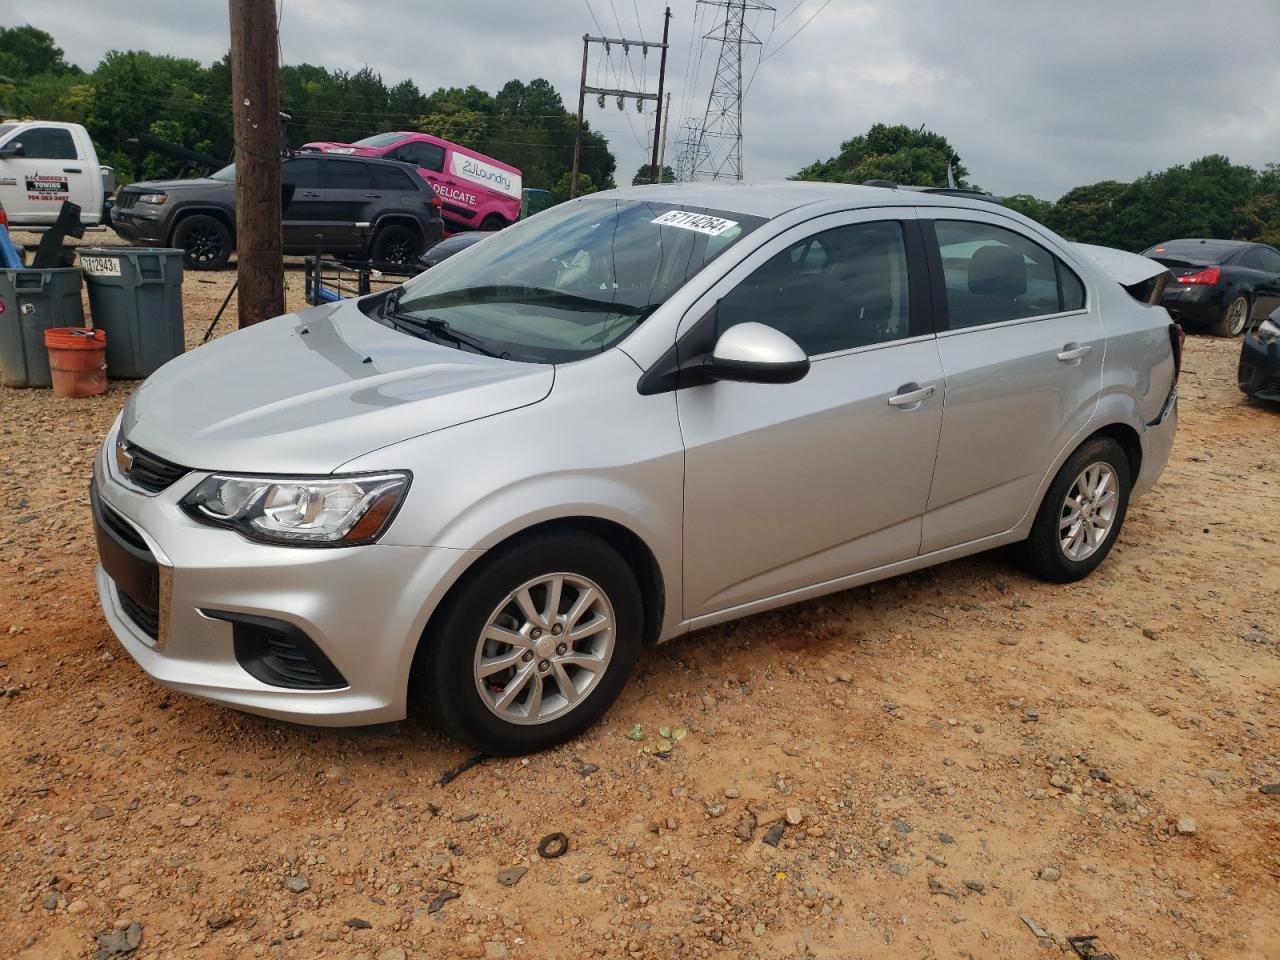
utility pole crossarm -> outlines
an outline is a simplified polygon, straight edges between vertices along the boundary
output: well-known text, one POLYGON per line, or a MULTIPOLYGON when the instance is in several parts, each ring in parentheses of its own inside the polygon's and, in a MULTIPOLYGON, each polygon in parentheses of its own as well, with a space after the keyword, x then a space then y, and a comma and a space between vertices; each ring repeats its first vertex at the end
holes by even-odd
POLYGON ((667 42, 658 42, 620 38, 596 37, 586 36, 585 39, 589 42, 611 45, 618 45, 626 47, 633 46, 644 48, 657 48, 666 49, 668 45, 667 42))
POLYGON ((589 86, 584 86, 583 91, 588 94, 601 95, 615 97, 622 97, 640 100, 657 100, 659 95, 650 93, 607 88, 600 88, 589 86))

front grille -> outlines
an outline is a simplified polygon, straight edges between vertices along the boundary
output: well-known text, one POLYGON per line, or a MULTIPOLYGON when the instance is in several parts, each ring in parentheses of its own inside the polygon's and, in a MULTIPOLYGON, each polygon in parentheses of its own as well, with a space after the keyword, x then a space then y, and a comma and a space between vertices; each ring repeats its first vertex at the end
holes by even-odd
POLYGON ((122 209, 129 209, 136 205, 141 194, 136 192, 122 191, 117 194, 115 205, 122 209))
POLYGON ((133 484, 151 493, 159 493, 187 474, 189 469, 161 458, 135 445, 125 442, 123 446, 127 454, 132 457, 132 462, 126 472, 120 464, 122 470, 133 484))
POLYGON ((158 640, 159 632, 159 611, 143 604, 116 588, 122 612, 152 640, 158 640))

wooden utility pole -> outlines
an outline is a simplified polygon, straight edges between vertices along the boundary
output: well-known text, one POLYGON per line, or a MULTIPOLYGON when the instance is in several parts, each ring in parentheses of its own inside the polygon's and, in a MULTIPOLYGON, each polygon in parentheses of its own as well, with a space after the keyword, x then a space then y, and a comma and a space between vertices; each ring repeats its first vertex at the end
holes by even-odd
POLYGON ((587 66, 588 60, 589 37, 584 34, 583 41, 584 45, 578 107, 569 195, 570 200, 577 195, 583 122, 584 118, 587 66))
POLYGON ((278 56, 275 0, 229 0, 231 48, 230 57, 236 176, 236 240, 238 300, 238 327, 243 328, 284 313, 282 241, 281 156, 279 100, 277 76, 278 56))
POLYGON ((660 158, 660 136, 663 126, 663 91, 668 48, 668 34, 671 17, 671 11, 668 5, 665 10, 664 18, 663 39, 661 49, 660 67, 657 92, 654 138, 651 168, 650 183, 659 183, 661 179, 660 158))
MULTIPOLYGON (((659 79, 659 93, 590 86, 586 84, 589 48, 592 42, 606 46, 606 55, 612 45, 622 46, 625 56, 632 46, 639 47, 646 53, 649 48, 662 48, 662 71, 665 72, 667 23, 669 25, 670 11, 668 7, 664 27, 664 41, 660 43, 648 41, 583 35, 584 46, 579 96, 579 101, 569 196, 573 198, 577 194, 583 124, 584 120, 585 97, 588 93, 602 97, 618 98, 620 108, 623 100, 632 99, 639 101, 652 100, 659 104, 658 116, 659 126, 661 117, 660 100, 662 78, 659 79)), ((653 157, 657 161, 658 143, 655 129, 655 139, 653 157)))

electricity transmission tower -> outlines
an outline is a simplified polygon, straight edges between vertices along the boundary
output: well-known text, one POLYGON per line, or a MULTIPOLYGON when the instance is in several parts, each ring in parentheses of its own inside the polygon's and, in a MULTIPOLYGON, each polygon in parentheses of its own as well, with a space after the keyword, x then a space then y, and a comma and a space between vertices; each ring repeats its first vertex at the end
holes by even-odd
POLYGON ((700 123, 692 118, 688 118, 683 121, 680 135, 676 145, 675 158, 673 168, 677 182, 685 182, 691 180, 695 164, 695 156, 698 145, 700 123))
POLYGON ((723 18, 703 39, 720 41, 720 49, 713 83, 693 154, 691 179, 743 179, 742 149, 743 47, 762 43, 746 22, 748 12, 766 11, 772 13, 775 8, 761 0, 696 0, 701 5, 724 8, 723 18))

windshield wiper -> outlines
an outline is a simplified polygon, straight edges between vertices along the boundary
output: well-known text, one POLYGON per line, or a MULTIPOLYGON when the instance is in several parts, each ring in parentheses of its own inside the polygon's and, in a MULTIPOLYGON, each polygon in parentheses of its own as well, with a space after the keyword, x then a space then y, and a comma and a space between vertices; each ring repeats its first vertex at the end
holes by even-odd
POLYGON ((439 307, 491 303, 545 304, 570 310, 589 311, 600 311, 630 315, 649 314, 657 305, 636 306, 591 298, 540 287, 508 285, 486 285, 461 289, 428 297, 418 306, 425 307, 439 307))
POLYGON ((456 330, 445 320, 433 316, 422 317, 398 311, 401 287, 389 294, 384 304, 383 317, 399 329, 420 337, 425 333, 439 339, 449 340, 461 347, 465 345, 478 353, 491 357, 503 359, 509 358, 509 353, 495 350, 481 339, 456 330))

